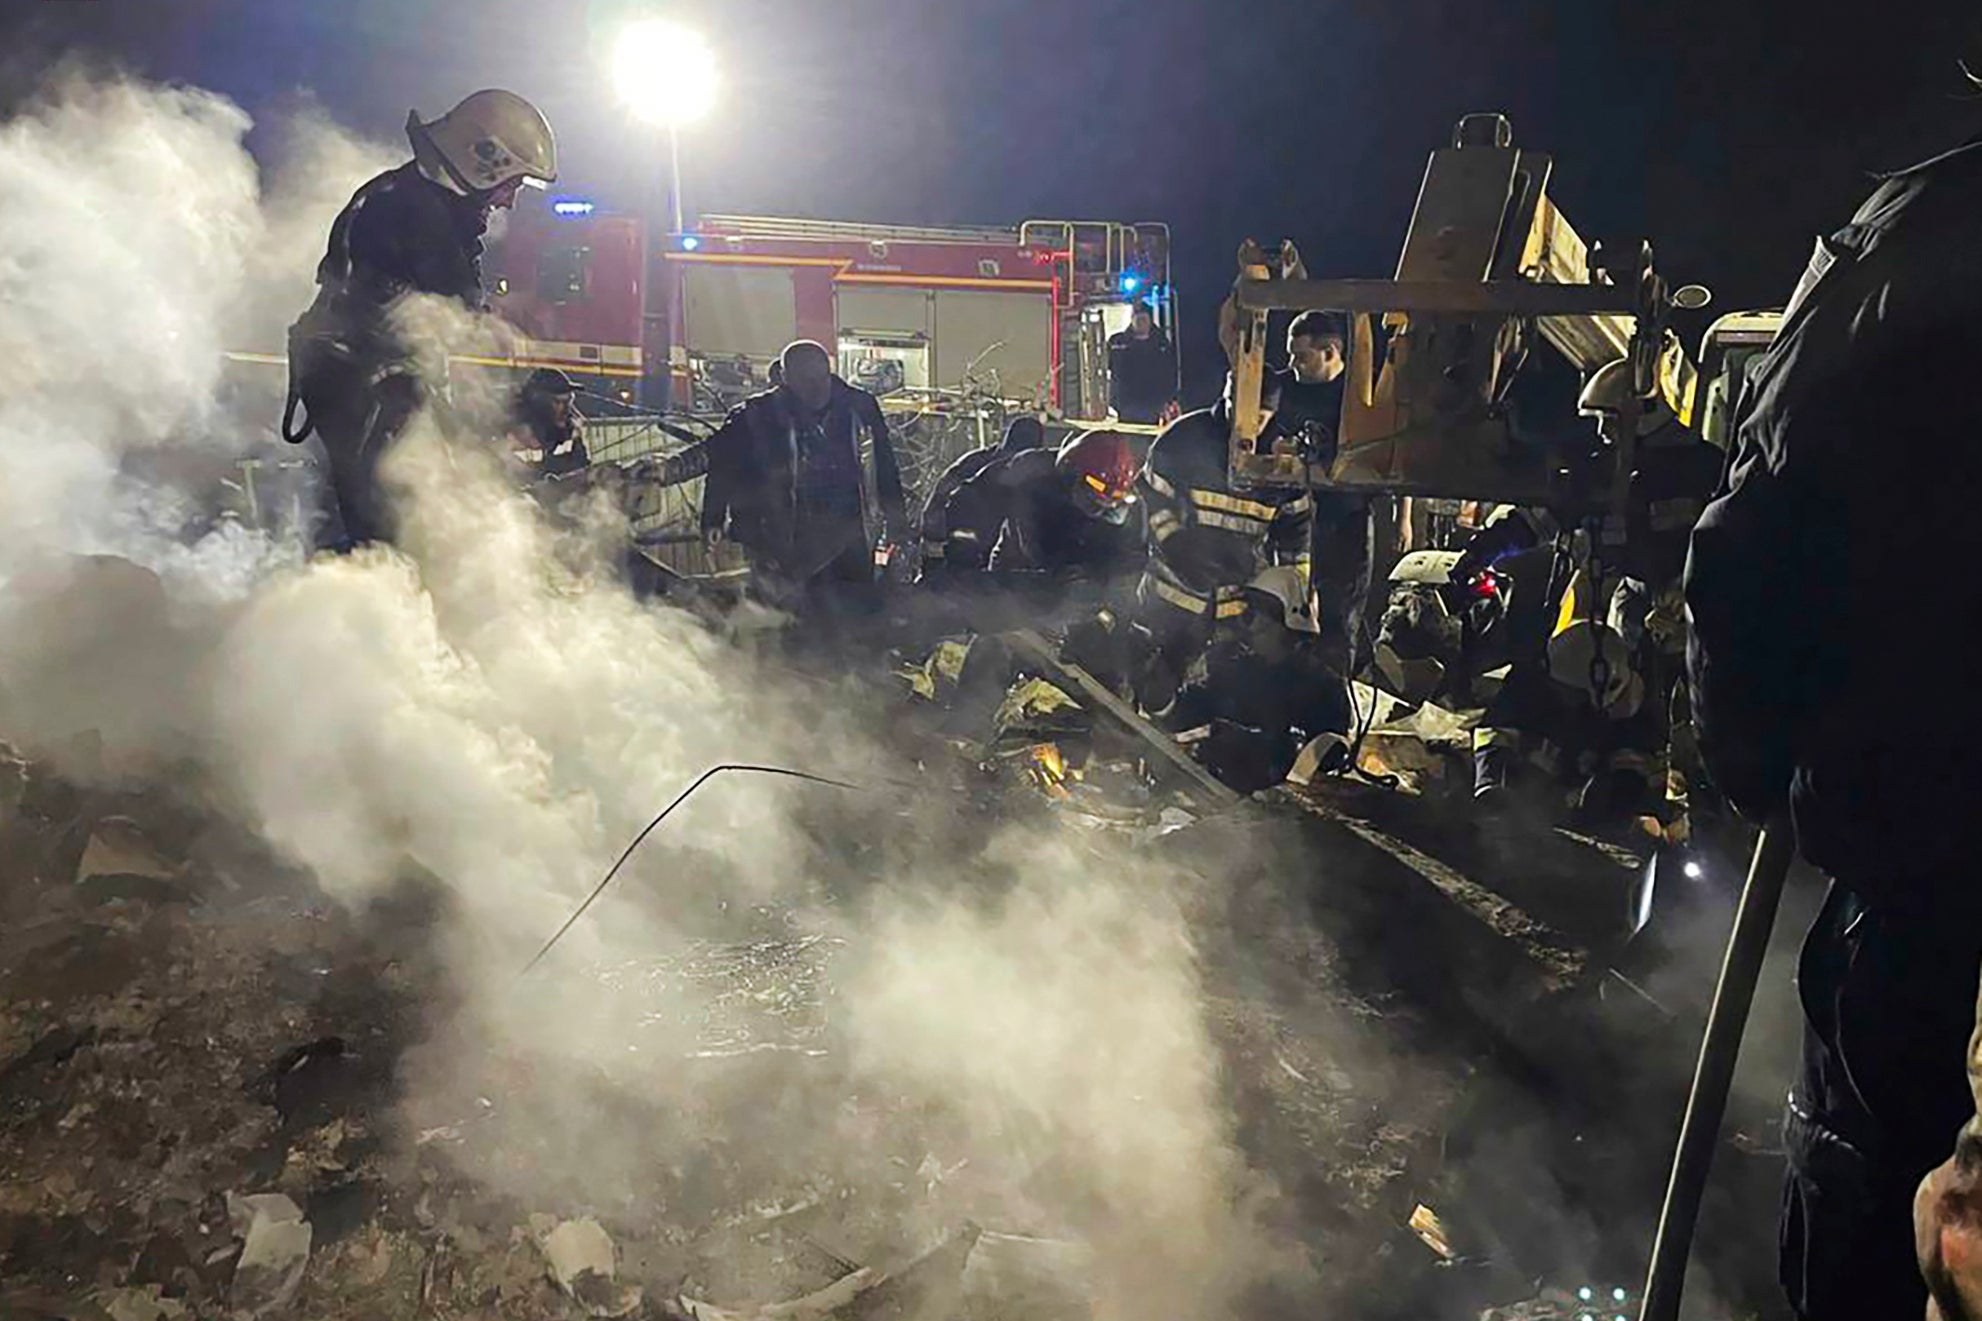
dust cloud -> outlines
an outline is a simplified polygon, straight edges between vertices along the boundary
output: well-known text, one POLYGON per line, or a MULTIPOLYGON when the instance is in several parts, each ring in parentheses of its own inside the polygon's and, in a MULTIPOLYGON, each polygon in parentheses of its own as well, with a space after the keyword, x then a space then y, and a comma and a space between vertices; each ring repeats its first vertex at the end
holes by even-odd
MULTIPOLYGON (((266 440, 271 419, 228 413, 221 352, 245 341, 263 349, 303 305, 328 221, 355 184, 395 156, 305 116, 284 135, 283 164, 264 175, 243 146, 247 116, 206 92, 66 74, 0 132, 0 711, 7 735, 56 756, 67 734, 95 729, 111 773, 138 779, 191 763, 218 804, 355 910, 417 877, 441 893, 440 918, 426 937, 445 984, 427 987, 426 1039, 403 1068, 408 1131, 480 1101, 505 1139, 459 1155, 466 1171, 529 1206, 562 1197, 683 1217, 818 1173, 855 1189, 944 1180, 986 1224, 1084 1237, 1097 1253, 1103 1315, 1227 1311, 1249 1260, 1245 1189, 1173 880, 1120 852, 1037 822, 962 850, 914 833, 884 799, 740 779, 712 784, 659 835, 550 961, 524 980, 516 972, 646 820, 698 772, 721 760, 777 761, 880 785, 902 777, 861 732, 873 718, 835 687, 797 680, 670 610, 641 606, 614 581, 609 520, 556 526, 504 480, 494 455, 418 425, 389 464, 406 529, 403 548, 306 561, 292 543, 229 522, 185 533, 212 467, 266 440), (696 958, 755 922, 777 928, 762 944, 816 960, 821 1035, 732 1059, 707 1048, 707 1025, 734 993, 687 975, 696 958)), ((923 1247, 943 1228, 927 1207, 902 1207, 869 1241, 923 1247)), ((485 329, 443 326, 457 350, 485 329)))

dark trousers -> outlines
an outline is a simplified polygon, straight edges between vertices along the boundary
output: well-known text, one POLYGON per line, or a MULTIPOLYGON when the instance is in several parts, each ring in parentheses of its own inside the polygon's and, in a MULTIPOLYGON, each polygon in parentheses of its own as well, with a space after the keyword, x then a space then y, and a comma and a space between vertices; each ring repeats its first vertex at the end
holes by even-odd
POLYGON ((1311 580, 1315 593, 1323 644, 1335 668, 1345 676, 1355 674, 1369 660, 1373 645, 1367 614, 1375 555, 1375 519, 1370 497, 1331 492, 1316 492, 1311 549, 1311 580))
POLYGON ((1798 986, 1806 1017, 1803 1058, 1784 1127, 1789 1164, 1779 1235, 1781 1281, 1793 1310, 1806 1321, 1916 1321, 1927 1299, 1914 1259, 1911 1206, 1917 1182, 1951 1153, 1958 1130, 1974 1110, 1964 1070, 1982 960, 1982 931, 1971 916, 1925 911, 1900 915, 1866 906, 1843 884, 1835 884, 1812 928, 1800 959, 1798 986))
POLYGON ((331 493, 342 535, 319 539, 327 547, 346 549, 374 542, 391 542, 395 528, 392 509, 379 477, 380 462, 424 402, 425 393, 417 378, 409 374, 392 374, 371 385, 355 386, 331 399, 312 415, 328 461, 331 493))

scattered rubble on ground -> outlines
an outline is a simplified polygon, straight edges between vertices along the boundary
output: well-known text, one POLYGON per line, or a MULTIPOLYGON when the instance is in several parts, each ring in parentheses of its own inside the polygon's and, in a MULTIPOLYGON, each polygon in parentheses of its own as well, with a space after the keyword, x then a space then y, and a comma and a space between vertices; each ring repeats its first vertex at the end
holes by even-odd
POLYGON ((303 1280, 312 1241, 312 1231, 295 1202, 282 1193, 264 1193, 243 1196, 229 1193, 226 1202, 230 1226, 241 1244, 229 1290, 229 1301, 235 1310, 256 1318, 275 1314, 292 1302, 303 1280))
MULTIPOLYGON (((673 1169, 630 1151, 620 1188, 589 1184, 558 1169, 563 1137, 535 1126, 506 1090, 521 1063, 494 1055, 405 1105, 400 1074, 426 1034, 439 979, 413 907, 368 914, 330 904, 311 882, 196 808, 198 792, 84 790, 24 756, 0 754, 0 1317, 422 1319, 453 1321, 618 1316, 679 1321, 803 1321, 899 1317, 904 1290, 970 1321, 1077 1321, 1088 1314, 1089 1251, 1055 1223, 1002 1223, 935 1241, 931 1229, 977 1219, 996 1154, 924 1138, 880 1097, 848 1097, 841 1130, 869 1134, 860 1178, 831 1131, 775 1168, 750 1149, 710 1149, 700 1169, 673 1169), (491 1163, 538 1171, 530 1205, 478 1179, 491 1163)), ((1446 1129, 1476 1077, 1441 1023, 1408 1006, 1358 947, 1395 922, 1381 909, 1303 913, 1301 875, 1275 869, 1267 848, 1258 869, 1193 897, 1192 942, 1204 972, 1206 1021, 1223 1054, 1240 1141, 1330 1289, 1388 1291, 1439 1267, 1438 1241, 1465 1255, 1450 1208, 1466 1205, 1442 1167, 1446 1129), (1440 1208, 1430 1237, 1419 1202, 1440 1208)), ((679 1066, 745 1089, 760 1070, 772 1097, 780 1069, 836 1069, 834 968, 853 936, 762 906, 643 960, 579 969, 609 992, 628 1042, 666 1041, 679 1066)), ((1272 801, 1216 809, 1153 792, 1138 801, 1107 778, 1143 784, 1137 765, 1089 749, 1083 776, 1046 801, 1023 779, 1004 784, 1006 810, 1041 812, 1163 853, 1172 865, 1215 867, 1272 801)), ((1302 838, 1304 865, 1347 866, 1340 806, 1327 813, 1280 812, 1281 830, 1335 832, 1302 838)), ((1524 947, 1482 921, 1473 928, 1522 966, 1524 947)))

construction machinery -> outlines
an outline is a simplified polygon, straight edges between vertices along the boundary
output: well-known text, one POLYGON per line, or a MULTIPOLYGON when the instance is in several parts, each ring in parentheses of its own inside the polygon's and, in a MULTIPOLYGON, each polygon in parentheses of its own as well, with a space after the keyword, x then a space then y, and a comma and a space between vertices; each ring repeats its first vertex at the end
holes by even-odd
POLYGON ((1539 340, 1586 375, 1619 358, 1630 362, 1632 391, 1642 400, 1662 393, 1684 419, 1696 389, 1695 368, 1667 327, 1672 309, 1704 307, 1710 295, 1697 285, 1673 289, 1655 267, 1649 243, 1614 258, 1585 243, 1547 194, 1552 158, 1514 145, 1510 123, 1498 113, 1462 118, 1451 145, 1431 155, 1394 279, 1294 279, 1265 261, 1249 262, 1234 289, 1240 316, 1234 370, 1237 393, 1230 462, 1235 479, 1251 483, 1485 499, 1590 513, 1621 505, 1632 466, 1632 428, 1599 423, 1600 447, 1522 432, 1507 404, 1510 385, 1539 340), (1269 412, 1262 399, 1269 312, 1329 309, 1350 315, 1349 373, 1339 428, 1323 445, 1283 443, 1267 454, 1256 449, 1269 412))
POLYGON ((1699 357, 1698 426, 1702 437, 1723 450, 1731 449, 1734 420, 1740 408, 1750 367, 1773 342, 1783 321, 1781 309, 1732 312, 1715 319, 1703 336, 1699 357))

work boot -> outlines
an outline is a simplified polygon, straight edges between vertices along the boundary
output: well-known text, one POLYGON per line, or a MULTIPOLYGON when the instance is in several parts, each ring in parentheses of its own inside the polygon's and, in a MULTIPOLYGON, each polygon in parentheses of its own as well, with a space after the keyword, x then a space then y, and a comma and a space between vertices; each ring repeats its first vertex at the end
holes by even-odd
POLYGON ((1473 798, 1483 806, 1505 796, 1512 774, 1515 749, 1504 744, 1495 744, 1476 748, 1473 753, 1474 773, 1473 798))

